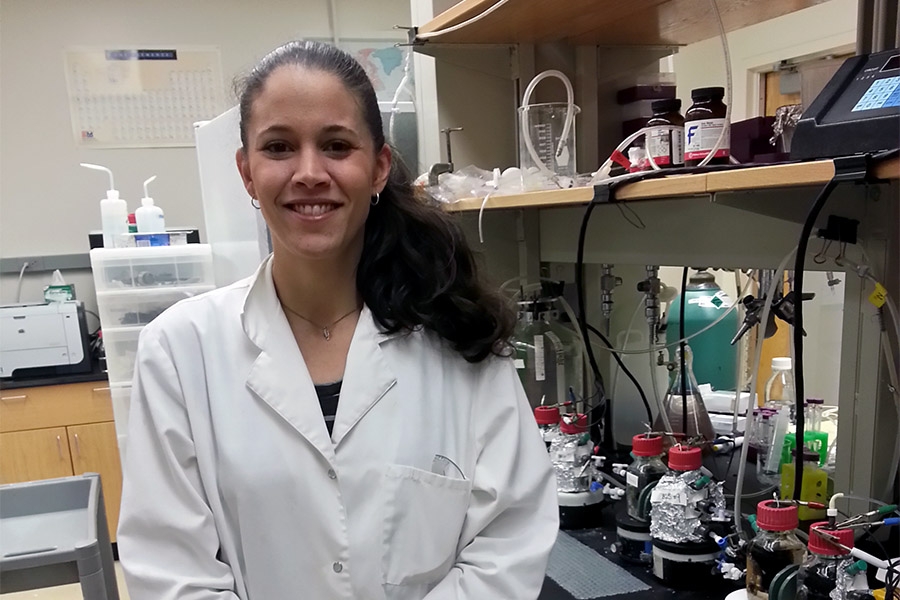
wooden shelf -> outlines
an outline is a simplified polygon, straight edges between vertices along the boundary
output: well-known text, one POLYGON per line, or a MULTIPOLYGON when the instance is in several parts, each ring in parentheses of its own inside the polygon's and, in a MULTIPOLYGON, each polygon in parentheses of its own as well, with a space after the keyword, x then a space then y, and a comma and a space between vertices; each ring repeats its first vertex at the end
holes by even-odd
MULTIPOLYGON (((564 41, 576 45, 598 45, 653 46, 684 45, 718 36, 718 26, 706 0, 637 0, 606 2, 593 0, 510 0, 505 4, 485 17, 459 30, 431 38, 435 43, 506 44, 564 41)), ((821 3, 827 0, 717 0, 726 31, 732 31, 821 3)), ((463 0, 418 29, 419 34, 439 31, 481 14, 496 4, 496 0, 463 0)))
MULTIPOLYGON (((681 175, 660 179, 646 180, 623 186, 616 191, 616 199, 629 201, 673 198, 719 192, 728 192, 816 185, 824 184, 834 176, 834 166, 831 160, 813 162, 765 166, 731 171, 692 175, 681 175)), ((583 187, 564 190, 556 190, 490 197, 484 210, 531 208, 549 208, 584 205, 593 198, 593 187, 583 187)), ((882 179, 900 179, 900 158, 893 158, 878 165, 875 170, 875 176, 882 179)), ((447 206, 447 210, 454 212, 479 211, 484 198, 468 198, 447 206)))

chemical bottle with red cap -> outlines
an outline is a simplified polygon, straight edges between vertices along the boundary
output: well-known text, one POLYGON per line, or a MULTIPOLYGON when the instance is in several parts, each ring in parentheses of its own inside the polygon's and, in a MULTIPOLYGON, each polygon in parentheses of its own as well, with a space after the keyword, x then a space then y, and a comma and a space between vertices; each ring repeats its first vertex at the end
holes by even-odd
POLYGON ((552 442, 560 435, 560 412, 558 406, 539 406, 534 409, 534 416, 546 446, 549 452, 552 442))
POLYGON ((588 432, 589 424, 587 416, 583 414, 567 414, 561 416, 559 436, 551 443, 549 454, 556 477, 560 522, 560 529, 578 529, 598 526, 602 516, 601 508, 605 497, 604 491, 597 481, 599 477, 593 457, 595 451, 588 432))
POLYGON ((651 537, 676 544, 706 542, 706 535, 701 531, 700 513, 696 508, 698 502, 706 500, 708 496, 707 488, 711 480, 700 472, 702 464, 702 453, 700 448, 681 445, 676 445, 669 450, 668 459, 669 470, 658 482, 650 494, 651 537))
POLYGON ((847 548, 854 548, 854 529, 829 529, 828 522, 818 522, 810 526, 808 547, 809 555, 800 568, 797 579, 798 583, 797 600, 829 600, 834 597, 833 590, 839 589, 838 597, 848 600, 869 597, 866 589, 854 590, 857 576, 865 567, 864 561, 861 566, 855 562, 847 548), (819 535, 819 530, 825 535, 819 535))
POLYGON ((793 532, 798 526, 797 506, 791 501, 766 500, 758 504, 756 521, 760 531, 750 542, 747 549, 747 565, 746 588, 748 600, 768 600, 770 587, 776 575, 786 567, 801 564, 805 556, 806 548, 793 532))
POLYGON ((648 522, 650 506, 648 493, 651 485, 659 481, 666 473, 668 469, 662 459, 664 454, 663 445, 663 436, 657 433, 646 433, 633 436, 632 454, 636 457, 626 470, 626 497, 627 513, 631 518, 648 522))
POLYGON ((699 582, 710 577, 721 549, 711 537, 708 523, 704 523, 705 515, 719 513, 725 509, 725 499, 720 486, 713 483, 702 471, 702 452, 700 448, 677 444, 669 450, 668 459, 669 472, 660 479, 650 494, 650 536, 652 540, 652 571, 654 576, 673 587, 695 589, 699 582))

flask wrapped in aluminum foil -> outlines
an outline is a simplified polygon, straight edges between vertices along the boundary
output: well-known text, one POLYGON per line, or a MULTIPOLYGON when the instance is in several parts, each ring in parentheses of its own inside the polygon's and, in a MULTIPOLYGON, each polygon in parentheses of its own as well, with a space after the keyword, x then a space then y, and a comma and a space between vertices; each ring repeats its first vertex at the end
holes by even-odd
POLYGON ((595 468, 591 461, 592 447, 589 435, 585 431, 576 433, 560 433, 556 439, 552 441, 549 452, 552 464, 556 475, 558 492, 588 492, 595 475, 595 468))
POLYGON ((701 542, 706 541, 701 528, 701 512, 697 507, 698 502, 708 499, 712 490, 721 488, 715 485, 708 485, 695 489, 700 479, 704 477, 699 470, 684 472, 672 472, 662 477, 651 493, 650 534, 653 538, 672 543, 701 542))

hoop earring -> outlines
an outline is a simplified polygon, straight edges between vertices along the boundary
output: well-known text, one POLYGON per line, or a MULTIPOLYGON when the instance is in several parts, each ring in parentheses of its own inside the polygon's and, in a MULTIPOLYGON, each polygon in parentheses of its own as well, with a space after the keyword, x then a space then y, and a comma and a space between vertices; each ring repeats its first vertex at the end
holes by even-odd
POLYGON ((251 206, 256 209, 259 210, 261 209, 259 202, 256 198, 251 198, 251 206))
POLYGON ((380 201, 380 193, 375 193, 371 200, 371 205, 374 206, 378 205, 380 201))

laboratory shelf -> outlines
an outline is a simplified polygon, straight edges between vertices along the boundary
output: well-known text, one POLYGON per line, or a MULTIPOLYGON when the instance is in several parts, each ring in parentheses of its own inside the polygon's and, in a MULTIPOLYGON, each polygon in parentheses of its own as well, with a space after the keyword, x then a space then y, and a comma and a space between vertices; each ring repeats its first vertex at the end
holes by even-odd
MULTIPOLYGON (((594 0, 572 0, 564 2, 552 0, 509 0, 485 17, 462 28, 427 40, 444 44, 508 44, 564 41, 576 45, 600 45, 655 46, 684 45, 718 36, 718 26, 707 2, 700 0, 632 0, 628 2, 598 2, 594 0)), ((826 0, 717 0, 725 27, 729 31, 749 26, 824 2, 826 0)), ((463 0, 418 28, 419 35, 442 30, 484 13, 496 4, 498 0, 463 0)))
MULTIPOLYGON (((812 162, 774 165, 692 175, 681 175, 626 184, 616 190, 615 196, 616 200, 657 200, 723 192, 734 192, 803 186, 822 185, 834 176, 834 164, 832 159, 812 162)), ((592 186, 562 190, 541 191, 490 197, 485 205, 486 210, 534 208, 549 208, 584 205, 593 198, 594 191, 592 186)), ((881 179, 900 179, 900 158, 894 158, 875 165, 874 174, 881 179)), ((469 198, 447 205, 447 210, 453 212, 467 212, 480 210, 484 198, 469 198)))

